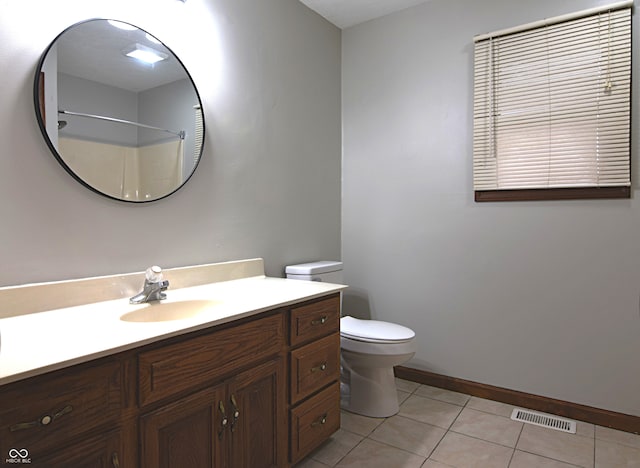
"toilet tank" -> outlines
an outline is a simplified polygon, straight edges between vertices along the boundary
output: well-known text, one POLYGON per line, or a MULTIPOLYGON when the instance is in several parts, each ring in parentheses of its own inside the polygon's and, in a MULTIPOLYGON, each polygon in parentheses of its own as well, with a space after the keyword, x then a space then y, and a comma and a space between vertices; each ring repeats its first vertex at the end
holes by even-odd
POLYGON ((342 262, 336 261, 318 261, 314 262, 286 266, 285 271, 287 279, 293 279, 341 284, 343 283, 342 267, 343 266, 342 262))

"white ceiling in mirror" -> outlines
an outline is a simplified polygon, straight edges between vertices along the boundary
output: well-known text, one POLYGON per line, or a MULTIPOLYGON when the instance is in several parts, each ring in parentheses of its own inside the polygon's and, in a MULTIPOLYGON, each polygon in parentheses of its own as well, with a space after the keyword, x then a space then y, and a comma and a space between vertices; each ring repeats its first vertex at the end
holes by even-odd
MULTIPOLYGON (((91 28, 69 27, 58 39, 58 62, 60 69, 64 69, 67 74, 134 92, 138 92, 174 82, 185 77, 184 68, 172 54, 166 54, 168 59, 151 66, 131 67, 129 58, 125 57, 125 51, 130 50, 139 42, 146 42, 146 46, 157 49, 160 53, 168 52, 162 44, 149 38, 144 39, 144 33, 135 26, 130 30, 118 29, 106 21, 94 21, 91 28)), ((126 23, 116 21, 122 25, 133 26, 126 23)))
POLYGON ((376 18, 429 1, 430 0, 299 0, 304 4, 325 18, 329 21, 342 29, 376 18))

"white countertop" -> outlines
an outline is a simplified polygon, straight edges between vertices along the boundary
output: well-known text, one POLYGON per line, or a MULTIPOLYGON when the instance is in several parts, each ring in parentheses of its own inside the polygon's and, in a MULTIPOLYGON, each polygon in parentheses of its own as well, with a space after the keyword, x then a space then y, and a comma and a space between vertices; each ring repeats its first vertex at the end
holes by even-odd
POLYGON ((137 309, 157 306, 157 303, 132 305, 124 298, 22 315, 0 319, 0 385, 12 382, 137 347, 171 337, 221 324, 279 307, 327 295, 346 289, 344 285, 258 276, 177 289, 168 288, 166 298, 161 304, 185 301, 211 301, 211 306, 194 317, 178 320, 139 323, 123 321, 120 316, 137 309))

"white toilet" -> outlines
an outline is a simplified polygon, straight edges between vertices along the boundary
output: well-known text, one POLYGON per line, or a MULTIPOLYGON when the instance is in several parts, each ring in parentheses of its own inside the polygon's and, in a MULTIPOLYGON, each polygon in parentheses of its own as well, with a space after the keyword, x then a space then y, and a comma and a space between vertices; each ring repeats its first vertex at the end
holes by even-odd
MULTIPOLYGON (((374 320, 362 320, 346 315, 340 319, 341 349, 341 407, 347 411, 371 417, 386 417, 396 414, 399 409, 393 367, 404 363, 413 357, 415 350, 415 333, 409 328, 392 323, 374 320)), ((342 283, 342 262, 321 261, 285 267, 287 278, 342 283)))
POLYGON ((341 320, 341 363, 342 367, 341 382, 341 406, 348 411, 371 417, 387 417, 396 414, 399 409, 393 367, 404 363, 413 357, 415 350, 414 338, 415 334, 412 329, 396 324, 374 320, 362 320, 345 315, 341 320))

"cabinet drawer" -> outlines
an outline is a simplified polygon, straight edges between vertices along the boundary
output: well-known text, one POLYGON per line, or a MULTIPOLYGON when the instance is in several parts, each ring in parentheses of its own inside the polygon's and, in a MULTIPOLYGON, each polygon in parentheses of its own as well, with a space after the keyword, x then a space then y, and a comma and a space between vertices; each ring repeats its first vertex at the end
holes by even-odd
POLYGON ((5 456, 11 448, 21 449, 25 447, 34 458, 37 453, 42 453, 42 449, 61 445, 75 436, 99 426, 117 423, 124 405, 123 368, 119 360, 95 361, 90 367, 86 365, 76 366, 46 375, 36 377, 0 388, 0 455, 5 456))
POLYGON ((291 459, 292 463, 298 462, 340 428, 340 384, 336 382, 329 387, 292 410, 291 411, 291 459))
POLYGON ((335 380, 339 380, 340 370, 340 338, 338 334, 334 334, 302 347, 291 352, 291 400, 293 404, 310 395, 335 380))
POLYGON ((139 372, 139 402, 141 406, 154 402, 186 390, 195 389, 201 384, 215 380, 236 371, 242 367, 260 359, 281 352, 285 345, 284 330, 284 313, 279 313, 227 328, 211 332, 211 333, 157 349, 140 353, 138 358, 139 372))
POLYGON ((303 343, 339 330, 340 310, 340 295, 337 294, 328 298, 291 309, 290 333, 291 345, 296 346, 303 343))
POLYGON ((75 441, 71 446, 54 451, 43 458, 37 453, 32 450, 29 454, 34 466, 51 467, 70 467, 77 468, 114 467, 125 466, 122 447, 123 443, 121 433, 117 430, 78 441, 75 441))

